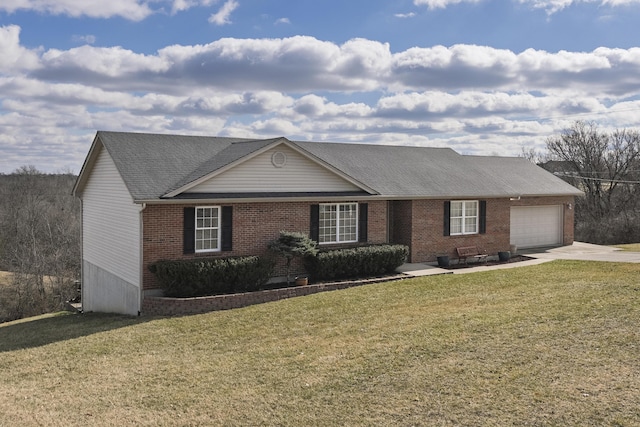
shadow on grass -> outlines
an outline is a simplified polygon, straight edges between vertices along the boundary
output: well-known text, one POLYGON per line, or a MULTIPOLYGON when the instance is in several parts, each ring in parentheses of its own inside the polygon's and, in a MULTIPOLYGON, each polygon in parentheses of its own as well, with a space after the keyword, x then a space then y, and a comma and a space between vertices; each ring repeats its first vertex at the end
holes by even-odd
POLYGON ((446 267, 440 267, 449 270, 461 269, 474 267, 493 266, 506 264, 517 263, 534 259, 534 258, 522 255, 515 255, 507 260, 503 261, 492 259, 485 261, 479 261, 464 263, 461 264, 459 261, 446 267))
POLYGON ((46 315, 0 324, 0 353, 43 346, 49 344, 69 340, 133 325, 140 324, 152 319, 144 318, 110 314, 88 313, 84 314, 63 312, 50 315, 46 315))

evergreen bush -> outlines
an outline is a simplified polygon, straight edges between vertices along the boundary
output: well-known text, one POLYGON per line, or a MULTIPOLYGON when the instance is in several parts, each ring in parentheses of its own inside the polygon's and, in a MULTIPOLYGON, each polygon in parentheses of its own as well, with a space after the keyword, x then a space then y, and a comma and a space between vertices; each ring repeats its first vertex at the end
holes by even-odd
POLYGON ((306 257, 305 266, 315 280, 332 280, 357 277, 373 277, 392 272, 406 261, 408 254, 408 247, 403 245, 375 245, 352 248, 321 251, 314 257, 306 257))
POLYGON ((148 268, 156 276, 165 296, 172 297, 190 297, 215 295, 240 292, 254 291, 265 285, 273 273, 274 264, 271 259, 254 256, 242 257, 214 258, 190 260, 157 261, 148 268))
POLYGON ((286 270, 286 274, 287 284, 290 284, 290 272, 292 260, 297 257, 303 258, 315 256, 318 252, 317 243, 311 239, 304 233, 281 231, 278 238, 270 242, 268 245, 269 250, 285 258, 286 262, 285 266, 286 270))

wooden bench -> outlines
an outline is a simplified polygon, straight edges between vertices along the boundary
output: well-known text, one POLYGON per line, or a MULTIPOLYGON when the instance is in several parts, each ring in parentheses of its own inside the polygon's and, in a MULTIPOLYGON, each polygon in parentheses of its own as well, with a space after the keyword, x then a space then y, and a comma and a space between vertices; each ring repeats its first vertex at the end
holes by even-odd
POLYGON ((466 247, 460 247, 456 248, 458 256, 458 265, 463 259, 465 264, 467 264, 467 259, 472 258, 477 259, 478 262, 482 261, 486 261, 488 255, 478 250, 477 246, 468 246, 466 247))

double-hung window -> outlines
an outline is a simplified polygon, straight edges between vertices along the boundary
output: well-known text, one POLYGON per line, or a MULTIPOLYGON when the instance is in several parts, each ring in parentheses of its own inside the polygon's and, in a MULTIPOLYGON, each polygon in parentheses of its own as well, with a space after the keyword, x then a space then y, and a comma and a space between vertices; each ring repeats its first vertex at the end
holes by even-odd
POLYGON ((207 207, 196 207, 195 226, 195 252, 221 251, 221 246, 220 232, 221 230, 221 220, 220 207, 216 206, 211 206, 207 207))
POLYGON ((476 234, 479 232, 478 226, 479 222, 479 205, 478 201, 451 201, 450 208, 450 234, 453 235, 476 234))
POLYGON ((358 242, 358 203, 336 203, 334 204, 320 204, 319 207, 318 242, 322 244, 358 242))

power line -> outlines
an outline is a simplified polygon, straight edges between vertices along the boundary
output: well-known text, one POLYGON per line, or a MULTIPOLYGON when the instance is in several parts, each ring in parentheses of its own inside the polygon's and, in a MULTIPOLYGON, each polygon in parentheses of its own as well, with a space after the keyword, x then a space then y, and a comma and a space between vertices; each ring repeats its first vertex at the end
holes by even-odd
POLYGON ((554 172, 554 175, 558 176, 562 176, 575 178, 585 180, 597 181, 602 182, 618 183, 629 184, 640 184, 640 181, 620 180, 601 178, 588 177, 577 175, 570 173, 558 172, 554 172))
MULTIPOLYGON (((582 174, 607 174, 610 172, 604 171, 581 171, 582 174)), ((640 170, 626 170, 627 173, 636 173, 640 172, 640 170)))

